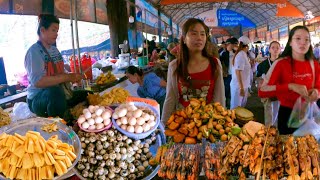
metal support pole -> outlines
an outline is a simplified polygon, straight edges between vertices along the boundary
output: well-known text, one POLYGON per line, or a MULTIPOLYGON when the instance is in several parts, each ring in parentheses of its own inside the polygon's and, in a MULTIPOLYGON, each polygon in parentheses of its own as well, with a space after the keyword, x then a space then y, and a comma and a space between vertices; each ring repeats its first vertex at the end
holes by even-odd
POLYGON ((145 28, 146 38, 146 42, 147 46, 146 51, 147 60, 149 61, 148 56, 148 46, 149 46, 147 38, 147 12, 144 8, 145 16, 145 25, 144 23, 145 28))
POLYGON ((79 42, 78 29, 78 25, 77 21, 78 22, 77 7, 77 0, 75 0, 75 29, 76 39, 77 51, 78 59, 79 69, 79 73, 83 74, 82 73, 81 59, 80 54, 79 42))
POLYGON ((73 25, 73 3, 72 1, 74 0, 70 0, 70 20, 71 32, 71 36, 72 42, 71 40, 72 44, 72 55, 74 56, 72 56, 74 59, 73 64, 74 62, 74 69, 76 73, 76 66, 75 53, 74 40, 73 25))

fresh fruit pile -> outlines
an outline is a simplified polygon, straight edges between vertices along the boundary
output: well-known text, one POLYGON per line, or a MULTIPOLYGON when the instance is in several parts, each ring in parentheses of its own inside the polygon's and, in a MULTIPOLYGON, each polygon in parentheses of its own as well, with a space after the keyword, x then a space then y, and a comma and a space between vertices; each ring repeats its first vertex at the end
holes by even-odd
POLYGON ((73 165, 71 164, 77 157, 74 152, 74 147, 65 143, 58 139, 57 135, 50 137, 47 141, 41 136, 39 132, 32 131, 28 131, 25 136, 20 135, 16 133, 13 135, 9 135, 5 133, 0 135, 0 171, 6 178, 13 179, 26 179, 30 180, 35 179, 53 179, 56 174, 60 176, 66 173, 68 168, 73 165))
POLYGON ((88 108, 83 110, 83 114, 78 118, 78 124, 82 129, 87 130, 99 130, 104 128, 110 125, 111 121, 112 112, 110 109, 106 108, 103 106, 96 106, 90 105, 88 108))
POLYGON ((156 118, 152 112, 152 111, 144 107, 138 107, 133 104, 135 103, 126 103, 128 104, 123 104, 116 108, 114 113, 112 116, 116 121, 117 125, 128 132, 133 133, 139 133, 146 132, 154 128, 156 124, 156 118))
POLYGON ((191 99, 189 105, 185 109, 179 110, 172 114, 166 124, 167 128, 165 131, 165 135, 173 137, 173 141, 177 143, 183 142, 189 144, 194 144, 197 142, 197 138, 200 142, 203 137, 208 139, 212 142, 215 142, 217 137, 222 141, 228 141, 228 135, 240 133, 241 129, 238 125, 234 123, 234 119, 236 118, 234 110, 227 110, 217 102, 212 104, 206 104, 206 101, 203 99, 191 99))
POLYGON ((100 85, 105 84, 112 82, 113 82, 117 79, 116 78, 111 72, 112 71, 108 71, 107 74, 105 74, 103 73, 98 76, 96 80, 96 84, 100 85))

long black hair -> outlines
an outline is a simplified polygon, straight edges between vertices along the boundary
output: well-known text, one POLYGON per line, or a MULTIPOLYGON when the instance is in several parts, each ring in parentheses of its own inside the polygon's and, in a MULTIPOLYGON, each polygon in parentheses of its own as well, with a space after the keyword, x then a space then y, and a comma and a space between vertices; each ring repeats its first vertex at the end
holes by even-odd
POLYGON ((42 27, 46 29, 48 29, 49 28, 51 24, 55 23, 59 24, 60 22, 58 18, 54 15, 50 14, 40 14, 38 17, 38 26, 37 33, 40 37, 40 33, 41 27, 42 27))
POLYGON ((206 38, 206 43, 204 49, 202 50, 202 54, 203 56, 208 58, 211 66, 212 72, 213 77, 216 78, 218 74, 218 67, 217 62, 213 60, 215 56, 217 49, 211 44, 209 36, 209 29, 202 20, 194 18, 189 18, 184 24, 182 28, 182 36, 180 39, 180 51, 177 60, 177 67, 176 72, 178 76, 179 77, 185 80, 187 80, 187 79, 189 75, 188 71, 189 55, 188 48, 184 41, 184 39, 186 36, 189 30, 195 26, 197 24, 198 24, 202 25, 205 30, 206 38))
MULTIPOLYGON (((288 41, 286 45, 284 50, 279 57, 281 58, 282 57, 290 57, 292 61, 293 58, 292 57, 292 48, 290 44, 292 42, 292 38, 296 31, 300 29, 307 31, 309 35, 309 40, 310 38, 310 33, 307 27, 305 26, 304 26, 298 25, 300 26, 296 26, 290 31, 288 41)), ((311 44, 311 42, 308 50, 306 54, 305 53, 305 58, 306 60, 310 60, 314 58, 311 44)))
POLYGON ((130 66, 126 69, 125 73, 130 73, 128 74, 134 75, 135 73, 139 75, 140 76, 144 75, 143 74, 143 71, 141 69, 134 66, 130 66))

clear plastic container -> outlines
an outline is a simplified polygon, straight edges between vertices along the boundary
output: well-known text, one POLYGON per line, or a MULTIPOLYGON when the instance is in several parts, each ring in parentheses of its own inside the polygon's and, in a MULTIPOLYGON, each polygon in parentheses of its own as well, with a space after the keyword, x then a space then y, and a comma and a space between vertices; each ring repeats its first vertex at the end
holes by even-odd
MULTIPOLYGON (((45 125, 53 123, 55 121, 44 118, 31 118, 33 119, 28 119, 19 121, 3 127, 0 130, 0 134, 4 133, 11 134, 17 133, 21 135, 25 135, 28 131, 35 131, 40 132, 43 138, 48 139, 52 136, 54 135, 58 135, 59 139, 63 142, 73 146, 75 150, 75 155, 76 153, 77 157, 73 163, 68 169, 68 172, 62 176, 55 176, 55 180, 61 179, 65 179, 65 175, 69 174, 70 172, 77 163, 81 157, 81 144, 79 139, 77 135, 72 129, 65 125, 61 123, 57 123, 58 131, 50 133, 49 133, 42 130, 40 129, 45 125)), ((1 173, 0 175, 0 179, 6 179, 1 173)))

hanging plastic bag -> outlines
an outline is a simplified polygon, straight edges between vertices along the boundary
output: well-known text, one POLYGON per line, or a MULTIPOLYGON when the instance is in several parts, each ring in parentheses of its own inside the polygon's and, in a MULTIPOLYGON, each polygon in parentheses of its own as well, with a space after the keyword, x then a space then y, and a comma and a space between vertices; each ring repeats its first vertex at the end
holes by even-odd
POLYGON ((293 134, 293 136, 305 136, 309 134, 313 135, 316 139, 318 142, 320 139, 320 125, 315 122, 314 119, 314 118, 310 119, 309 119, 302 124, 293 134))
POLYGON ((13 109, 11 116, 12 121, 15 122, 15 121, 27 119, 32 117, 36 117, 36 115, 30 111, 30 110, 27 103, 25 102, 17 102, 19 103, 15 103, 13 109))
MULTIPOLYGON (((299 97, 296 101, 295 103, 288 122, 288 127, 291 128, 298 128, 306 121, 310 108, 311 103, 307 101, 301 97, 299 97)), ((313 116, 313 114, 310 115, 313 116)))

